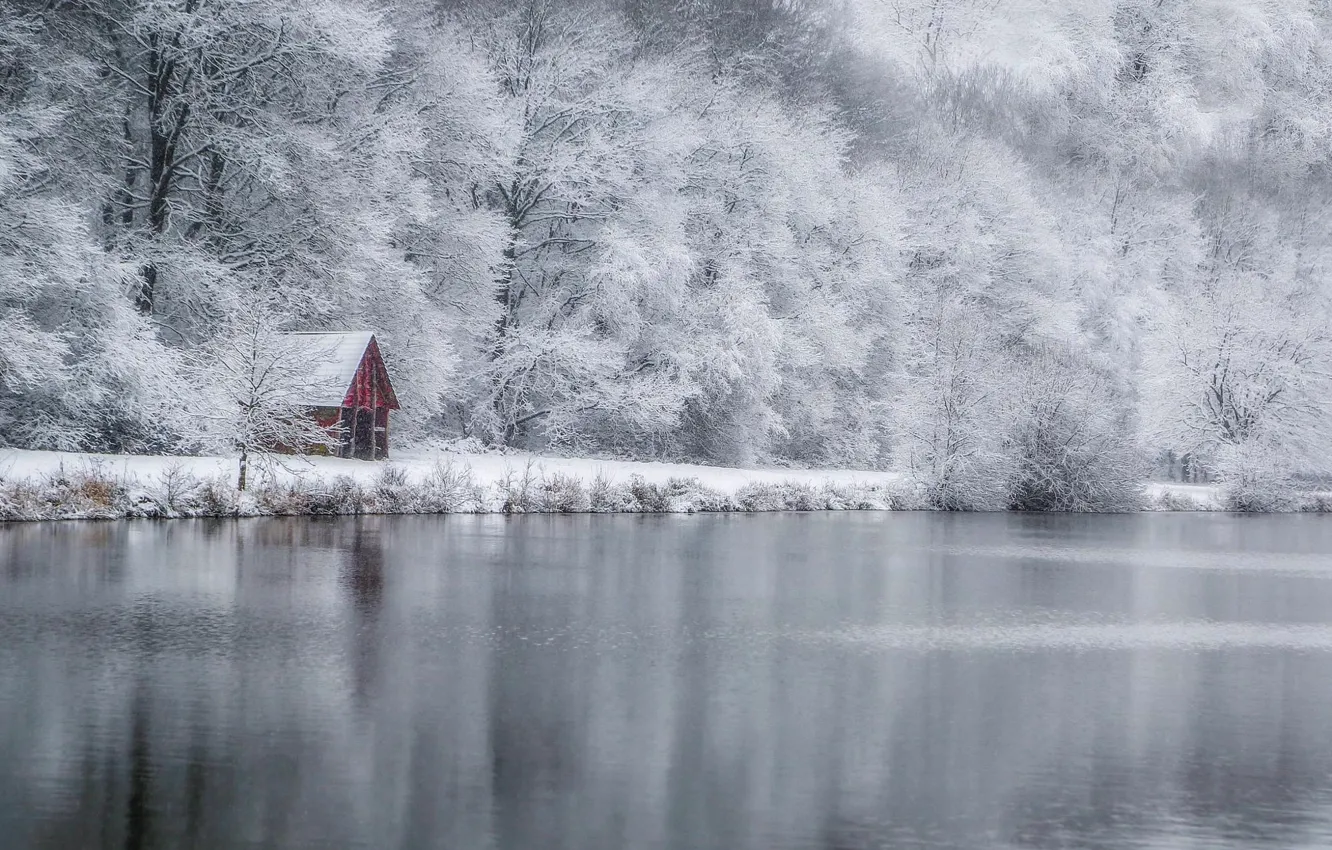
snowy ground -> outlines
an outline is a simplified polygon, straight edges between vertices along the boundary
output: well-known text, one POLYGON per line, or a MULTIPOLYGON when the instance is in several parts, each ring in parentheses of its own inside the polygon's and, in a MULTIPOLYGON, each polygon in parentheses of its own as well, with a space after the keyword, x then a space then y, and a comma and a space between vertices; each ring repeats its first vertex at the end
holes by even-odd
MULTIPOLYGON (((470 468, 478 483, 496 483, 508 475, 522 476, 530 462, 535 475, 568 475, 588 482, 600 477, 614 484, 627 483, 634 475, 651 484, 664 484, 673 478, 696 478, 702 486, 728 494, 750 484, 801 483, 816 486, 830 483, 842 485, 884 485, 899 482, 901 477, 889 472, 846 470, 744 469, 685 464, 546 457, 519 453, 474 454, 434 450, 400 453, 387 463, 316 457, 280 457, 271 471, 278 481, 348 475, 364 484, 373 483, 387 464, 401 467, 410 478, 421 479, 440 463, 450 463, 459 468, 470 468)), ((92 466, 113 477, 149 483, 176 466, 197 478, 236 477, 237 465, 235 458, 104 455, 0 448, 0 480, 36 479, 62 470, 73 471, 92 466)))
POLYGON ((436 450, 399 453, 392 461, 375 463, 328 458, 269 456, 253 460, 247 492, 236 492, 237 463, 234 458, 99 455, 0 449, 0 521, 83 518, 296 515, 379 513, 671 512, 817 510, 898 510, 925 506, 909 482, 885 472, 846 470, 738 469, 694 465, 544 457, 515 453, 493 454, 436 450))
MULTIPOLYGON (((926 507, 919 492, 898 474, 865 470, 740 469, 699 465, 546 457, 513 452, 489 453, 442 449, 403 451, 388 462, 281 456, 257 460, 252 468, 250 492, 242 496, 234 490, 237 469, 236 458, 107 455, 0 449, 0 519, 44 519, 86 517, 240 515, 304 513, 556 511, 667 511, 856 509, 895 510, 926 507)), ((1148 510, 1222 510, 1225 503, 1217 487, 1156 482, 1143 485, 1148 510)))
POLYGON ((1178 510, 1223 510, 1224 500, 1220 488, 1214 485, 1186 484, 1171 482, 1149 482, 1145 487, 1148 504, 1156 506, 1171 505, 1178 510))

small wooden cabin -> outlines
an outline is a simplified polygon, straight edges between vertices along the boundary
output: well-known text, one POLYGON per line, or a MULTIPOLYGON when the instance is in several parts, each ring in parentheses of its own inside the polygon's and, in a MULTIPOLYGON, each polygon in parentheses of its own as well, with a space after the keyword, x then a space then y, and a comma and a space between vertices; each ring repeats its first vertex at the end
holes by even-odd
POLYGON ((309 369, 307 397, 300 399, 320 425, 327 428, 340 426, 341 442, 332 453, 339 457, 367 460, 386 459, 389 454, 389 412, 399 408, 377 341, 371 331, 319 332, 286 334, 299 354, 302 367, 309 369))

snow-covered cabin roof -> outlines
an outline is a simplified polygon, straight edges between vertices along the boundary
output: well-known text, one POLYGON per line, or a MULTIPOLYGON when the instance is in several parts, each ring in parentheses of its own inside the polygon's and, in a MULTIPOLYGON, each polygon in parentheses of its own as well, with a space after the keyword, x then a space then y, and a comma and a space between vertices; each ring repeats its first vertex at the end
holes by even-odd
POLYGON ((294 361, 309 366, 308 383, 302 380, 303 390, 309 394, 299 399, 299 403, 315 407, 340 407, 375 334, 368 331, 348 331, 344 332, 301 332, 282 334, 284 339, 290 341, 292 348, 290 353, 294 361))

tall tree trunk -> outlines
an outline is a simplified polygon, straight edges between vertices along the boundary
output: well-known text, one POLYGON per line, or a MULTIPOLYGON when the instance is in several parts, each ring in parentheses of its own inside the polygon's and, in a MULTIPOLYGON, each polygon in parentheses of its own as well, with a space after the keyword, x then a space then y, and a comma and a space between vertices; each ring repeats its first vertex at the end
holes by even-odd
MULTIPOLYGON (((156 238, 166 233, 170 223, 169 199, 179 163, 176 158, 178 144, 190 118, 189 104, 173 101, 172 94, 179 94, 192 76, 188 70, 177 80, 177 60, 164 56, 159 46, 161 36, 155 34, 150 37, 147 61, 148 119, 148 210, 147 221, 151 235, 156 238)), ((142 268, 140 289, 135 298, 136 306, 143 314, 152 314, 158 300, 159 268, 155 262, 149 261, 142 268)), ((170 48, 179 47, 179 34, 172 39, 170 48)), ((192 10, 193 3, 187 5, 187 11, 192 10)))
MULTIPOLYGON (((516 244, 522 225, 522 218, 511 209, 509 215, 511 233, 503 252, 504 270, 500 285, 497 289, 496 298, 501 308, 495 327, 495 341, 491 351, 491 361, 497 361, 502 357, 508 345, 508 337, 517 324, 515 288, 515 278, 518 273, 516 265, 516 244)), ((517 413, 508 399, 511 382, 509 377, 497 377, 497 384, 493 392, 492 407, 502 427, 500 437, 501 445, 512 446, 517 435, 513 421, 517 413)))

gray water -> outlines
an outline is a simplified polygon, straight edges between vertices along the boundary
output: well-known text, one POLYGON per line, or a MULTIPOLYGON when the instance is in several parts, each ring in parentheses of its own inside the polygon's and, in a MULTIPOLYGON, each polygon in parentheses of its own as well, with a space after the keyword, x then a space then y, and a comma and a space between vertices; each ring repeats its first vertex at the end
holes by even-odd
POLYGON ((450 517, 0 526, 0 848, 510 848, 761 850, 896 848, 1332 848, 1332 518, 1181 515, 1098 517, 820 514, 670 517, 450 517))

